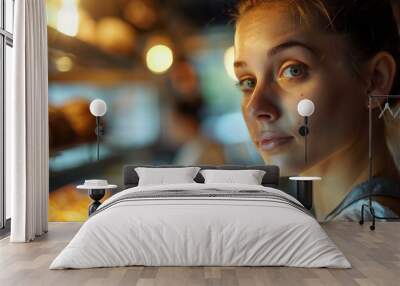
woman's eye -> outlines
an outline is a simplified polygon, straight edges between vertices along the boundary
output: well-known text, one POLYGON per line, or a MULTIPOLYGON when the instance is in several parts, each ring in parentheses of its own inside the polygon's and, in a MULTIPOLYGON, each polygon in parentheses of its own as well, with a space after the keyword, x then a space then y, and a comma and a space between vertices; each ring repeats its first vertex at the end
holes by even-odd
POLYGON ((304 76, 306 72, 306 68, 304 64, 293 64, 295 65, 291 65, 285 68, 282 73, 282 77, 287 78, 285 79, 290 79, 302 77, 304 76))
POLYGON ((237 85, 242 92, 248 92, 252 91, 255 87, 256 83, 255 80, 249 79, 245 79, 240 81, 239 82, 237 85))

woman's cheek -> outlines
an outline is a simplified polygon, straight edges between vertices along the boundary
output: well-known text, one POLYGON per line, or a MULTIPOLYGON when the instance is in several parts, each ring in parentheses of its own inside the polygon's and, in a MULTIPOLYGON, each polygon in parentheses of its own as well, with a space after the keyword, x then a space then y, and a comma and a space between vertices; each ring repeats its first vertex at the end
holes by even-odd
POLYGON ((256 139, 255 133, 256 135, 256 122, 250 118, 249 113, 248 115, 247 108, 248 100, 245 96, 242 100, 241 107, 242 114, 247 127, 252 140, 253 140, 254 143, 256 139))
POLYGON ((248 99, 247 99, 244 97, 243 96, 241 103, 241 108, 242 114, 247 125, 248 120, 247 107, 248 103, 248 99))

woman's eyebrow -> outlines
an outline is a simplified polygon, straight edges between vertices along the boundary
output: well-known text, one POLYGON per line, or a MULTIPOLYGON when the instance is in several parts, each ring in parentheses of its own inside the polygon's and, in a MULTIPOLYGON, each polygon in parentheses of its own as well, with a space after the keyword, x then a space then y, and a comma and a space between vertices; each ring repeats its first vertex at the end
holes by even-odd
MULTIPOLYGON (((269 58, 281 52, 286 49, 294 47, 301 47, 308 50, 309 51, 316 56, 319 57, 319 53, 313 48, 302 42, 294 40, 286 42, 285 42, 274 47, 270 49, 267 54, 269 58)), ((245 68, 247 65, 247 63, 239 60, 234 62, 234 68, 245 68)))
POLYGON ((234 64, 234 68, 239 68, 246 67, 247 65, 247 63, 243 61, 235 61, 234 64))
POLYGON ((289 42, 285 42, 275 47, 270 49, 268 52, 268 57, 271 57, 284 50, 289 48, 298 46, 304 48, 308 50, 316 56, 320 55, 319 54, 315 49, 302 42, 298 41, 287 41, 289 42))

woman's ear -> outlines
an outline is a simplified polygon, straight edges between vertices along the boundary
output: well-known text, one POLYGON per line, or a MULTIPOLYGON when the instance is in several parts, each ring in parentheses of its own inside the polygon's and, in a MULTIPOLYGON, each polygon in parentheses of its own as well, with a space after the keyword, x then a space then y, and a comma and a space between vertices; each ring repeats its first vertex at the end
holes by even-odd
MULTIPOLYGON (((366 95, 389 95, 396 75, 397 65, 393 57, 390 53, 386 52, 379 52, 369 61, 367 65, 368 69, 368 75, 366 79, 367 87, 366 95)), ((373 102, 382 102, 387 99, 381 99, 373 102)), ((374 108, 378 106, 371 106, 374 108)), ((365 100, 368 102, 368 99, 365 100)))

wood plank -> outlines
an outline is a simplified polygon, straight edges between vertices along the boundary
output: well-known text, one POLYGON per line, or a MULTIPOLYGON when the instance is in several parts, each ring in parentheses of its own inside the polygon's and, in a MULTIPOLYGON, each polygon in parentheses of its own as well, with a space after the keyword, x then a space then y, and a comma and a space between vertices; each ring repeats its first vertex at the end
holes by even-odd
POLYGON ((66 245, 80 228, 81 223, 49 223, 49 233, 35 241, 27 244, 10 244, 8 238, 0 240, 0 285, 4 286, 25 285, 64 285, 68 286, 75 285, 125 285, 148 286, 179 286, 183 285, 204 286, 214 286, 219 285, 240 286, 293 285, 317 286, 321 285, 378 286, 400 285, 397 276, 400 271, 400 222, 378 223, 376 231, 372 232, 368 229, 368 225, 360 226, 356 223, 325 223, 323 227, 332 239, 344 253, 352 264, 353 269, 315 269, 280 267, 126 267, 74 270, 64 270, 52 271, 48 269, 51 262, 66 245))

